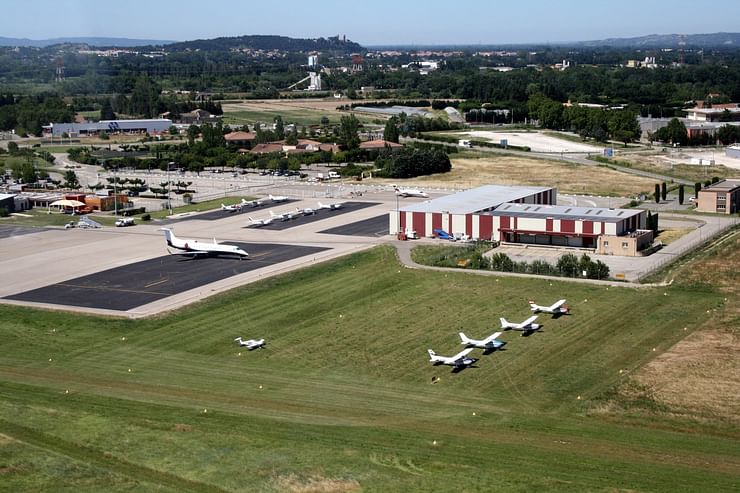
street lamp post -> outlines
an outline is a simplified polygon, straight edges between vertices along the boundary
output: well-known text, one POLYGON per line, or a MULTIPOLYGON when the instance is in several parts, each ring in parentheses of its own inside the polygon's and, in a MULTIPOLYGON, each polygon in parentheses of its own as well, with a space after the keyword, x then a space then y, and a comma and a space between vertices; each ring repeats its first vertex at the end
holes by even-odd
POLYGON ((171 198, 171 186, 170 169, 170 165, 174 164, 174 162, 168 162, 167 168, 168 190, 168 206, 170 215, 172 215, 173 214, 171 198))

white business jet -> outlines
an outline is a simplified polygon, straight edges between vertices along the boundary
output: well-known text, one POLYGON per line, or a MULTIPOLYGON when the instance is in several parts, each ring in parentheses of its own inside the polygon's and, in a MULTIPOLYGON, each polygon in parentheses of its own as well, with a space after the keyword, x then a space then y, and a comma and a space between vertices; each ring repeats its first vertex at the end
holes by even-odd
POLYGON ((245 340, 241 337, 238 337, 233 340, 238 342, 240 346, 245 347, 249 350, 260 349, 264 348, 265 344, 265 338, 259 339, 253 339, 245 340))
POLYGON ((395 193, 402 197, 413 197, 428 198, 429 196, 427 193, 417 189, 401 189, 397 187, 394 187, 395 193))
POLYGON ((264 219, 255 219, 250 216, 248 216, 249 221, 251 226, 260 227, 269 225, 273 220, 273 218, 272 217, 264 219))
POLYGON ((214 255, 235 255, 240 258, 248 257, 248 253, 239 247, 234 245, 220 244, 214 239, 212 243, 195 240, 189 240, 177 238, 172 230, 168 228, 160 228, 165 234, 167 245, 179 251, 173 252, 168 249, 169 254, 175 254, 191 256, 193 257, 214 255))
POLYGON ((262 201, 256 200, 248 201, 243 198, 241 200, 241 206, 244 207, 258 207, 262 205, 262 201))
POLYGON ((293 219, 295 212, 292 211, 279 214, 275 214, 273 211, 269 211, 272 220, 288 221, 292 219, 293 219))
POLYGON ((271 194, 269 194, 268 197, 272 202, 276 202, 277 203, 281 202, 285 202, 289 200, 290 199, 286 196, 274 196, 271 194))
POLYGON ((542 325, 533 322, 539 317, 535 315, 520 323, 514 323, 508 322, 504 317, 500 318, 501 328, 505 330, 515 330, 522 331, 522 335, 529 335, 534 332, 540 329, 542 325))
POLYGON ((447 357, 437 355, 432 349, 428 349, 428 353, 430 357, 429 361, 435 365, 443 364, 453 366, 453 371, 459 371, 474 364, 477 360, 476 358, 467 357, 473 350, 473 348, 468 348, 453 356, 447 357))
POLYGON ((569 307, 565 305, 567 299, 561 299, 556 302, 550 306, 543 306, 537 305, 534 301, 530 300, 529 301, 530 308, 532 312, 537 313, 541 312, 545 313, 549 313, 555 315, 560 315, 569 313, 569 307))
POLYGON ((484 339, 478 340, 468 338, 463 332, 459 332, 459 336, 462 344, 469 348, 477 348, 484 349, 485 354, 502 348, 507 343, 497 339, 503 332, 496 332, 484 339))
POLYGON ((341 208, 342 207, 342 203, 337 203, 323 204, 320 202, 318 202, 318 209, 336 210, 341 208))

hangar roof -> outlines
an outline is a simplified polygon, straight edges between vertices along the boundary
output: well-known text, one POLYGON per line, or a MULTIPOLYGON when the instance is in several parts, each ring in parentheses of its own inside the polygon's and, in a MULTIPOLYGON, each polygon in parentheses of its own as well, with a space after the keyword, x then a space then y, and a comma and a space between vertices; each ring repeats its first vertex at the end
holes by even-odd
POLYGON ((616 209, 592 207, 558 206, 530 204, 523 204, 514 203, 503 205, 494 211, 486 212, 485 215, 503 216, 545 219, 586 220, 600 222, 617 222, 622 220, 642 213, 643 211, 639 209, 616 209))
POLYGON ((432 212, 456 214, 466 214, 487 211, 506 203, 521 199, 536 194, 551 190, 553 188, 547 187, 508 186, 496 185, 488 185, 423 202, 412 204, 401 208, 401 211, 412 212, 432 212))

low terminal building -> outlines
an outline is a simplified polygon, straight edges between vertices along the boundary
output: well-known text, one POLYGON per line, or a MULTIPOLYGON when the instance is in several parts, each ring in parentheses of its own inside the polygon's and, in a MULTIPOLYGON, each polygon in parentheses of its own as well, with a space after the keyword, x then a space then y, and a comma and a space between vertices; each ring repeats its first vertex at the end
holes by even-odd
POLYGON ((649 235, 636 233, 646 228, 647 218, 645 211, 637 209, 618 209, 591 207, 557 206, 555 188, 488 185, 437 199, 405 206, 389 213, 389 233, 394 234, 400 231, 415 231, 420 236, 434 236, 434 229, 440 229, 452 235, 466 235, 473 239, 487 240, 521 244, 548 245, 597 249, 601 238, 614 238, 600 247, 604 254, 630 255, 652 243, 652 231, 649 235), (617 238, 628 238, 631 234, 633 239, 626 248, 611 248, 617 238))
POLYGON ((61 137, 64 133, 70 137, 77 137, 89 135, 97 135, 103 132, 110 134, 122 133, 129 134, 160 134, 168 132, 173 123, 170 119, 139 119, 137 120, 102 120, 98 122, 74 123, 52 123, 43 127, 44 133, 56 137, 61 137))
POLYGON ((733 214, 740 211, 740 179, 726 179, 705 187, 699 191, 697 199, 697 211, 729 214, 733 214))

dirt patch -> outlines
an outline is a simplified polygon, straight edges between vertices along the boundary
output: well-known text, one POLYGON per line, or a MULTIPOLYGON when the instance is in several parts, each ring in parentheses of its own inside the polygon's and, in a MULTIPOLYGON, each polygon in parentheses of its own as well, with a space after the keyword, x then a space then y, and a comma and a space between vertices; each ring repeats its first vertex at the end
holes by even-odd
POLYGON ((274 481, 277 490, 295 493, 340 493, 358 491, 361 489, 359 482, 353 480, 335 479, 325 478, 321 476, 313 476, 306 478, 300 478, 292 473, 291 475, 283 476, 274 481))
POLYGON ((188 432, 192 431, 192 426, 185 424, 184 424, 179 423, 174 425, 173 430, 173 431, 180 432, 188 432))
POLYGON ((657 236, 656 239, 660 241, 665 245, 669 244, 673 242, 694 230, 692 229, 680 229, 666 228, 665 230, 661 230, 657 236))
POLYGON ((598 166, 578 165, 540 159, 505 156, 489 156, 478 159, 468 158, 452 158, 452 172, 417 178, 413 181, 424 187, 447 187, 470 188, 493 183, 497 184, 553 186, 561 192, 619 196, 631 196, 651 190, 656 181, 646 178, 627 174, 598 166))
POLYGON ((671 412, 707 418, 721 418, 740 425, 740 416, 737 412, 740 407, 740 338, 736 332, 723 329, 700 330, 681 341, 668 351, 649 363, 633 377, 638 386, 643 386, 657 404, 667 406, 671 412))

